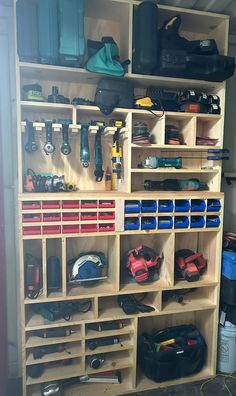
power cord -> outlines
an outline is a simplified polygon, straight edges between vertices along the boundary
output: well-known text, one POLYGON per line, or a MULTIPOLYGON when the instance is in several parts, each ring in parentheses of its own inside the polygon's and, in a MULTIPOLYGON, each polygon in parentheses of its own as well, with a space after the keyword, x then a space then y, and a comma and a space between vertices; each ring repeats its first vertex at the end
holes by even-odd
POLYGON ((236 372, 233 372, 229 374, 217 374, 215 377, 208 380, 202 383, 200 388, 200 392, 201 396, 207 396, 203 390, 205 386, 206 385, 211 382, 215 380, 215 379, 219 377, 223 377, 224 379, 224 385, 227 390, 229 395, 231 396, 235 396, 231 391, 226 383, 227 379, 231 379, 229 378, 236 380, 236 376, 232 375, 235 374, 236 374, 236 372))

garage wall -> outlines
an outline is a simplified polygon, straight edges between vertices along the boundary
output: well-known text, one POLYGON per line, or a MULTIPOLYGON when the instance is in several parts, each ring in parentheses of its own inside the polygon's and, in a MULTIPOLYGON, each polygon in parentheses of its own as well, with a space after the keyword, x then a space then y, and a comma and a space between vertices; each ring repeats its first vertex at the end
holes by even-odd
MULTIPOLYGON (((235 172, 236 177, 236 72, 234 76, 227 81, 226 109, 225 128, 224 143, 224 147, 230 149, 230 161, 224 161, 223 168, 224 172, 235 172)), ((236 230, 236 181, 233 181, 231 186, 228 186, 224 178, 222 181, 222 190, 225 194, 225 208, 224 225, 224 229, 231 231, 236 230)), ((236 57, 236 36, 230 36, 229 55, 236 57)))

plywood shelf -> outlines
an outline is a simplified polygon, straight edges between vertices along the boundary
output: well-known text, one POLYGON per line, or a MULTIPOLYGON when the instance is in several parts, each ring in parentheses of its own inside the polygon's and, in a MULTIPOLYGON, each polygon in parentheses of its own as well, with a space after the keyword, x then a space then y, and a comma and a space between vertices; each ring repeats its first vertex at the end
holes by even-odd
MULTIPOLYGON (((102 78, 113 79, 114 77, 97 73, 91 73, 84 69, 16 61, 17 75, 17 122, 19 193, 19 254, 21 283, 23 396, 37 396, 42 393, 41 384, 111 370, 121 370, 122 384, 100 384, 86 383, 74 384, 64 393, 68 396, 88 396, 95 394, 115 396, 132 392, 138 392, 205 379, 215 374, 218 304, 224 205, 224 195, 219 191, 222 171, 220 161, 205 160, 208 150, 223 148, 223 137, 226 83, 150 75, 140 75, 132 72, 132 60, 133 10, 140 3, 135 0, 85 0, 85 39, 100 40, 100 32, 106 31, 106 35, 114 37, 120 50, 121 59, 131 59, 128 71, 120 80, 133 83, 135 97, 145 95, 148 87, 153 87, 181 91, 190 89, 220 96, 221 115, 133 109, 127 108, 116 108, 106 117, 97 106, 38 102, 22 100, 21 94, 24 85, 36 82, 42 86, 42 94, 47 98, 54 86, 58 86, 59 92, 72 100, 77 96, 93 101, 97 84, 102 78), (137 337, 144 332, 185 323, 194 323, 206 339, 207 347, 206 365, 200 373, 186 378, 160 383, 153 382, 140 373, 136 363, 137 353, 137 337), (110 125, 110 119, 122 119, 127 125, 119 132, 122 151, 122 191, 106 191, 105 182, 97 183, 94 176, 95 165, 94 144, 98 127, 90 127, 89 134, 91 161, 88 169, 83 168, 79 159, 81 132, 81 125, 96 120, 110 125), (140 284, 129 281, 121 264, 124 253, 140 244, 151 247, 160 255, 164 256, 158 279, 151 283, 140 284), (150 213, 124 214, 125 200, 167 200, 172 198, 181 200, 202 199, 208 204, 208 199, 219 199, 222 205, 219 211, 188 212, 150 213), (107 279, 88 287, 68 285, 68 261, 81 253, 91 251, 102 251, 108 260, 107 279), (151 217, 160 218, 170 216, 175 220, 177 216, 211 216, 220 217, 220 227, 209 228, 163 229, 123 231, 125 219, 132 217, 151 217), (77 185, 79 190, 69 193, 23 193, 23 179, 27 168, 31 168, 38 174, 56 174, 77 185), (202 252, 207 261, 207 271, 195 283, 175 279, 175 252, 186 248, 202 252), (89 299, 93 304, 88 313, 75 313, 69 321, 62 319, 51 322, 36 313, 35 304, 79 301, 89 299), (144 191, 144 181, 149 178, 154 180, 198 178, 210 190, 202 191, 144 191), (25 253, 31 254, 42 261, 42 291, 38 298, 33 300, 25 296, 25 253), (154 308, 152 312, 126 315, 117 303, 117 296, 132 294, 138 299, 145 295, 143 303, 154 308), (165 157, 183 156, 183 168, 142 169, 137 167, 150 155, 165 157), (48 257, 58 255, 60 262, 61 289, 51 293, 48 283, 48 257), (74 203, 75 208, 63 209, 66 200, 115 200, 115 208, 81 208, 81 202, 74 203), (145 122, 150 132, 152 144, 132 143, 132 131, 136 122, 145 122), (45 355, 42 359, 34 360, 32 349, 45 346, 66 344, 71 354, 65 352, 45 355), (64 118, 71 120, 68 137, 73 150, 69 156, 61 156, 62 126, 58 120, 64 118), (45 124, 42 120, 56 120, 53 126, 53 139, 56 149, 53 155, 45 155, 43 149, 45 142, 45 124), (168 124, 176 126, 182 135, 185 145, 165 145, 165 131, 168 124), (25 119, 34 121, 35 137, 38 148, 36 154, 24 151, 28 136, 25 119), (66 328, 77 331, 69 336, 48 338, 37 337, 35 330, 66 328), (123 321, 123 328, 101 332, 88 329, 88 324, 116 320, 123 321), (116 335, 122 343, 89 350, 87 341, 116 335), (198 289, 185 296, 185 303, 181 305, 172 300, 165 301, 164 291, 194 289, 198 289), (82 224, 107 224, 115 224, 115 231, 78 233, 82 224), (104 354, 105 362, 98 370, 90 369, 87 357, 98 353, 104 354), (98 217, 101 212, 114 213, 114 218, 105 220, 81 220, 81 213, 94 213, 98 217), (29 378, 29 370, 34 364, 48 362, 41 377, 29 378), (218 143, 214 146, 196 145, 197 136, 214 138, 218 143), (43 201, 58 201, 55 209, 43 209, 43 201), (27 227, 39 226, 31 233, 40 231, 41 235, 23 235, 27 227), (66 233, 65 225, 79 225, 71 229, 74 233, 66 233), (29 206, 29 201, 38 201, 38 210, 29 206), (72 360, 72 364, 63 366, 62 359, 72 360), (51 230, 44 227, 57 225, 61 227, 51 230), (60 232, 55 234, 42 234, 47 231, 60 232), (66 212, 72 215, 64 221, 66 212), (49 214, 56 214, 45 221, 49 214)), ((216 40, 220 54, 227 54, 228 40, 228 16, 162 5, 158 5, 160 24, 178 14, 182 16, 182 32, 184 37, 195 40, 212 38, 216 40)), ((102 136, 103 169, 111 168, 112 138, 116 131, 114 127, 107 127, 102 136)))

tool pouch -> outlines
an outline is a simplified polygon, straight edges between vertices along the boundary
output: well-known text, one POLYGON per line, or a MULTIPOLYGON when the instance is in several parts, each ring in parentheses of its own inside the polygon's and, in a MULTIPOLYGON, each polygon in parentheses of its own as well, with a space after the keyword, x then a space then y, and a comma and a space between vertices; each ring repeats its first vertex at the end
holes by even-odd
POLYGON ((138 359, 139 365, 146 376, 150 379, 156 382, 160 382, 175 379, 194 374, 201 371, 205 362, 207 346, 204 339, 198 330, 194 325, 182 325, 164 329, 159 331, 152 335, 144 334, 138 337, 138 359), (162 342, 173 338, 183 340, 180 346, 178 341, 178 347, 167 350, 159 350, 157 353, 155 345, 162 342), (194 339, 198 341, 195 345, 187 345, 187 339, 194 339))

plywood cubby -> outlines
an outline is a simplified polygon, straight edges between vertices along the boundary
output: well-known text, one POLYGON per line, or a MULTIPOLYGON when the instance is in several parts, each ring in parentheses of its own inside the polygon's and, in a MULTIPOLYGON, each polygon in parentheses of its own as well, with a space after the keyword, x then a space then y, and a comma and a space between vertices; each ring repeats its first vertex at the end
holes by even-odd
MULTIPOLYGON (((66 262, 70 260, 79 256, 79 254, 89 252, 100 252, 104 254, 107 264, 102 271, 102 276, 106 278, 97 282, 92 285, 86 286, 86 284, 80 285, 71 286, 67 283, 67 295, 70 296, 92 295, 102 293, 111 293, 117 291, 119 286, 117 277, 116 275, 119 270, 118 265, 118 242, 116 236, 99 236, 96 238, 92 237, 84 238, 68 238, 66 245, 66 262)), ((68 279, 68 268, 67 270, 67 281, 68 279)))

